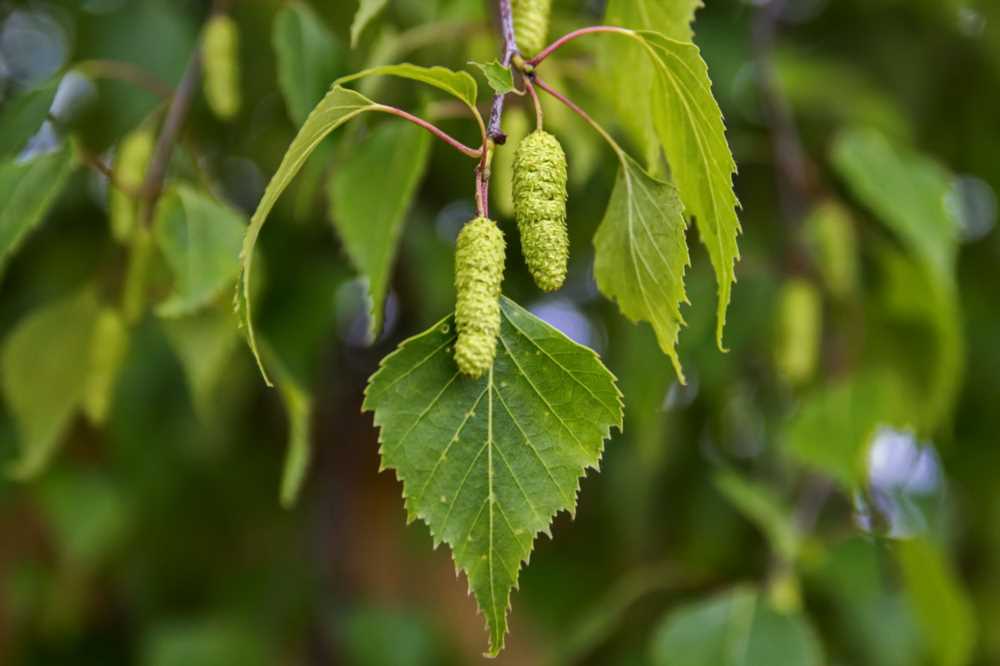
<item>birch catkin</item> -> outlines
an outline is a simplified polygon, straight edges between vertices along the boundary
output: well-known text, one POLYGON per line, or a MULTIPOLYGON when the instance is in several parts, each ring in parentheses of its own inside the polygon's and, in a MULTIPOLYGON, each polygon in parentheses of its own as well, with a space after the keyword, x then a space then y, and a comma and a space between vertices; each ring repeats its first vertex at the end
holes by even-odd
POLYGON ((476 378, 481 377, 493 364, 501 322, 500 299, 505 260, 505 242, 502 233, 494 222, 481 216, 467 223, 458 236, 455 260, 456 316, 457 339, 453 355, 462 374, 476 378))
POLYGON ((551 0, 513 0, 512 6, 514 26, 517 44, 521 54, 527 57, 534 56, 543 49, 546 44, 551 10, 551 0))
POLYGON ((235 21, 227 15, 221 14, 210 19, 205 28, 203 40, 203 88, 209 107, 219 118, 226 120, 235 116, 239 111, 241 104, 239 54, 239 28, 235 21))
POLYGON ((566 277, 569 252, 569 239, 566 225, 567 169, 566 157, 557 139, 546 132, 539 130, 528 135, 519 145, 515 154, 513 179, 515 214, 521 238, 522 251, 529 269, 537 285, 545 291, 555 291, 563 285, 566 277))

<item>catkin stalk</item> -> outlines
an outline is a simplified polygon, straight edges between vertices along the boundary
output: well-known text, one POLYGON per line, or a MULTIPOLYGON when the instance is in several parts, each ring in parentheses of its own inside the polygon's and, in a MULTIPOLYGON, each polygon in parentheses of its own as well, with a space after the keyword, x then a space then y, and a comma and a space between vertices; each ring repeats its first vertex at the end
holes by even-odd
POLYGON ((555 291, 562 286, 566 278, 569 253, 569 241, 566 223, 567 175, 566 156, 557 139, 547 132, 537 130, 525 138, 518 146, 515 157, 513 179, 515 213, 520 233, 522 249, 528 267, 537 285, 545 291, 555 291))
POLYGON ((512 5, 514 27, 518 48, 523 56, 529 57, 534 56, 546 46, 551 10, 551 0, 513 0, 512 5))
POLYGON ((502 232, 492 220, 481 217, 468 222, 458 235, 455 258, 456 320, 457 338, 454 354, 457 365, 462 373, 473 378, 481 377, 493 364, 501 322, 500 299, 505 260, 505 243, 502 232))

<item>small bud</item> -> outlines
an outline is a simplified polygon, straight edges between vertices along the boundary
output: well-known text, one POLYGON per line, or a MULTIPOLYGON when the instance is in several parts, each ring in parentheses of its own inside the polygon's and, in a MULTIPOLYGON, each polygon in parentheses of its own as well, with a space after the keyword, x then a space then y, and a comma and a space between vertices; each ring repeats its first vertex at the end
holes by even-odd
POLYGON ((460 371, 465 375, 476 378, 481 377, 492 365, 495 357, 497 340, 500 331, 501 317, 499 301, 505 261, 505 242, 501 231, 493 221, 481 216, 467 223, 458 236, 455 260, 455 277, 456 299, 455 321, 458 335, 454 355, 460 371))
POLYGON ((551 9, 551 0, 513 0, 512 8, 515 32, 518 48, 524 56, 531 57, 541 51, 546 45, 551 9))
POLYGON ((566 223, 567 165, 566 157, 557 139, 549 133, 539 130, 527 136, 519 145, 515 154, 513 181, 515 213, 521 237, 522 250, 529 269, 537 285, 545 291, 555 291, 562 286, 566 278, 569 253, 569 241, 566 223))

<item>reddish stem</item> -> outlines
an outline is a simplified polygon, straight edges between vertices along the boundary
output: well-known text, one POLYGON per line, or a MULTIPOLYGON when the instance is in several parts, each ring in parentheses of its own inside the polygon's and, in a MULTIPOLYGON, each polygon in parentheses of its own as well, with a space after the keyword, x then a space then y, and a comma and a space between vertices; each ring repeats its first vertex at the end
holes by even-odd
POLYGON ((634 31, 628 29, 615 26, 590 26, 569 33, 558 39, 540 52, 527 63, 533 67, 538 65, 559 49, 568 43, 580 37, 591 34, 600 33, 617 33, 629 36, 634 35, 634 31))
POLYGON ((589 124, 596 131, 621 155, 622 149, 604 128, 585 111, 575 103, 536 76, 534 78, 534 84, 559 101, 589 124))
POLYGON ((524 79, 525 86, 532 99, 536 117, 536 129, 541 130, 544 126, 544 116, 541 104, 531 76, 525 76, 524 79))
POLYGON ((476 159, 482 158, 484 150, 472 148, 459 141, 442 130, 435 125, 425 120, 396 107, 379 104, 372 106, 372 110, 383 112, 393 115, 406 120, 426 130, 449 145, 467 156, 476 159))

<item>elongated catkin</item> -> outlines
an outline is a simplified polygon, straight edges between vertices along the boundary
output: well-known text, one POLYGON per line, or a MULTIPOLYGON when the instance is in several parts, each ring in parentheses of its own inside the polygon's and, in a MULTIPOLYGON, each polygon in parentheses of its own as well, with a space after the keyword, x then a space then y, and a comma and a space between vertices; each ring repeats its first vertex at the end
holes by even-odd
POLYGON ((203 89, 209 106, 215 115, 224 120, 234 117, 239 111, 241 104, 239 54, 239 29, 237 24, 229 15, 220 14, 210 19, 205 28, 203 40, 203 89))
POLYGON ((457 339, 453 355, 462 374, 476 378, 480 377, 493 365, 501 321, 500 305, 499 301, 504 270, 506 244, 502 233, 494 221, 480 216, 466 224, 458 236, 455 256, 456 320, 457 339))
POLYGON ((566 278, 569 253, 569 241, 566 222, 567 178, 567 163, 565 154, 557 139, 547 132, 537 130, 525 138, 518 146, 514 161, 513 181, 515 214, 521 238, 522 251, 530 271, 537 285, 545 291, 555 291, 562 286, 566 278))
POLYGON ((551 10, 551 0, 513 0, 512 6, 514 26, 518 48, 524 56, 529 57, 534 56, 544 48, 547 39, 551 10))

